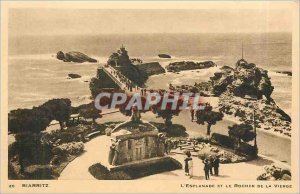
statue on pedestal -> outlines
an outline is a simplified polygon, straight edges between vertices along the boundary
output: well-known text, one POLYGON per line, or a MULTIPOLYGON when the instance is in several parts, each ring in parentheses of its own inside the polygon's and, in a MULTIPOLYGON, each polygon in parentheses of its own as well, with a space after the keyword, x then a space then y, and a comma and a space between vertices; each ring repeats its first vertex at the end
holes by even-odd
POLYGON ((140 122, 141 118, 141 115, 138 109, 138 107, 136 103, 134 103, 132 107, 132 111, 131 120, 132 121, 137 123, 140 122))

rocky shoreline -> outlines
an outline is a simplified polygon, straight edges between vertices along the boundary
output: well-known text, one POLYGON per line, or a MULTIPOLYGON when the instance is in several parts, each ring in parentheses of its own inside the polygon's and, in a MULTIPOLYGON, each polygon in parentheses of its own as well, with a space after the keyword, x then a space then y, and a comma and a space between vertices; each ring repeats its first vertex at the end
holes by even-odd
POLYGON ((210 61, 199 62, 187 61, 179 61, 181 62, 176 62, 170 63, 170 64, 166 66, 167 71, 170 72, 177 72, 187 70, 203 69, 213 67, 217 65, 214 62, 210 61))
POLYGON ((210 81, 197 84, 195 84, 195 87, 205 94, 213 94, 219 98, 218 109, 225 114, 236 117, 239 121, 244 123, 254 125, 257 129, 287 137, 291 137, 291 117, 281 109, 274 101, 271 96, 274 89, 267 71, 261 68, 258 68, 254 63, 249 63, 243 59, 242 59, 237 62, 235 69, 224 65, 220 70, 220 72, 216 72, 213 77, 210 78, 210 81))
POLYGON ((241 122, 248 123, 253 125, 253 121, 254 121, 253 117, 255 117, 255 125, 258 130, 262 130, 273 134, 275 133, 279 135, 283 135, 287 137, 291 137, 291 122, 290 117, 286 114, 278 107, 274 101, 269 103, 265 100, 260 100, 254 101, 233 96, 227 93, 220 96, 219 101, 218 108, 224 112, 225 114, 233 116, 237 118, 241 122))
POLYGON ((157 62, 152 62, 148 63, 144 63, 137 65, 138 69, 147 73, 148 76, 162 74, 166 72, 164 68, 157 62))

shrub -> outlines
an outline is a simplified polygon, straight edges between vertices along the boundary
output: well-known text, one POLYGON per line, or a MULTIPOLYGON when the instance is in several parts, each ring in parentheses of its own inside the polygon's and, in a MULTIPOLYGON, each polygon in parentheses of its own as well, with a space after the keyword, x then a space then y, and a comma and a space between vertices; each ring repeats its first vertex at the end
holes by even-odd
POLYGON ((63 156, 68 154, 73 155, 77 155, 81 154, 84 150, 84 144, 81 142, 73 142, 71 143, 66 143, 58 146, 52 149, 52 152, 56 155, 61 155, 63 156))
POLYGON ((266 173, 262 173, 264 174, 258 176, 257 180, 268 180, 268 175, 266 173))
POLYGON ((13 157, 18 154, 18 147, 17 142, 14 142, 8 146, 8 157, 9 159, 13 157))
POLYGON ((291 180, 291 174, 290 170, 286 169, 281 169, 283 168, 273 165, 268 165, 264 166, 265 173, 264 173, 259 176, 258 176, 257 180, 291 180))
POLYGON ((199 144, 201 142, 206 143, 210 142, 210 138, 207 136, 203 136, 202 135, 192 138, 190 139, 192 140, 196 140, 199 144))
POLYGON ((213 133, 211 138, 211 142, 215 143, 219 145, 233 149, 234 149, 235 145, 235 140, 232 138, 228 136, 217 133, 213 133))
POLYGON ((77 126, 70 127, 66 130, 62 131, 61 130, 57 130, 45 133, 44 133, 42 138, 44 142, 48 144, 53 145, 55 142, 60 144, 67 143, 75 141, 80 141, 77 137, 78 135, 83 134, 88 131, 91 130, 88 126, 81 125, 77 125, 77 126))
POLYGON ((105 129, 105 134, 108 136, 110 136, 112 132, 113 129, 109 127, 105 129))
POLYGON ((104 180, 109 179, 110 175, 110 173, 108 169, 104 166, 99 163, 100 164, 95 164, 89 167, 88 170, 92 176, 93 175, 96 179, 100 180, 104 180))
POLYGON ((257 148, 256 148, 253 146, 243 142, 239 145, 241 146, 236 150, 237 152, 245 154, 249 156, 257 156, 257 150, 258 152, 257 148))
POLYGON ((177 124, 173 124, 168 128, 167 129, 164 123, 150 122, 151 124, 157 128, 161 132, 167 132, 166 136, 171 137, 185 137, 189 135, 186 132, 186 128, 182 125, 177 124))
POLYGON ((184 126, 176 124, 174 124, 170 126, 167 130, 167 136, 170 137, 183 137, 187 136, 186 129, 184 126))
POLYGON ((214 157, 218 155, 216 153, 208 152, 203 152, 199 154, 198 157, 199 158, 202 160, 207 159, 211 157, 214 157))
POLYGON ((285 173, 286 174, 290 176, 291 176, 291 174, 290 170, 284 169, 281 171, 281 172, 282 177, 285 173))
POLYGON ((52 179, 54 178, 53 167, 52 167, 49 165, 32 165, 27 167, 26 166, 25 173, 26 179, 41 180, 47 180, 52 179))

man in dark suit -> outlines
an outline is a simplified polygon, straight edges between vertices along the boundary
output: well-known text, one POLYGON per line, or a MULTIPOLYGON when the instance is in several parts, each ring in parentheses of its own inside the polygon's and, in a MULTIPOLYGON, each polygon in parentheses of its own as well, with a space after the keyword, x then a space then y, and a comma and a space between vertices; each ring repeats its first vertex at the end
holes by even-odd
POLYGON ((219 168, 220 160, 218 156, 214 159, 213 164, 215 177, 216 176, 220 175, 219 174, 219 168))

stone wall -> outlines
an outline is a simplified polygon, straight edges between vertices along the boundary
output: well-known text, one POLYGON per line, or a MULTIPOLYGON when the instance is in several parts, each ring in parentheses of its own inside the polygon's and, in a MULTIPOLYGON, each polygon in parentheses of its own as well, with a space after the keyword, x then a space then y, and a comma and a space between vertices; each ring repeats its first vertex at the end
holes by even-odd
POLYGON ((120 89, 120 88, 108 74, 107 76, 107 73, 102 69, 104 68, 98 68, 97 71, 97 78, 99 81, 99 87, 102 88, 113 88, 120 89))
POLYGON ((128 139, 120 142, 120 151, 117 163, 118 165, 134 161, 155 157, 157 156, 157 137, 154 137, 148 136, 143 138, 135 139, 128 139), (138 154, 137 152, 138 149, 138 154))

